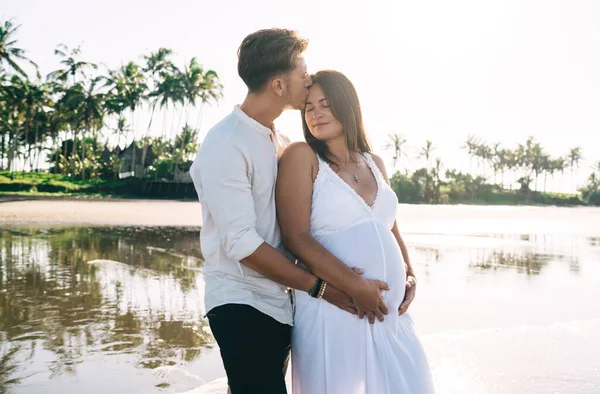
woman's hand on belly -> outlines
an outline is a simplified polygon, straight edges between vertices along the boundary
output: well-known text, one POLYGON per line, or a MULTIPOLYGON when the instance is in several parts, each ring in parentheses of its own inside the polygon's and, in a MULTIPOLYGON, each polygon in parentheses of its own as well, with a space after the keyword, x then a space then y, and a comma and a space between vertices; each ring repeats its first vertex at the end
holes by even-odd
POLYGON ((405 296, 403 301, 398 309, 398 314, 401 315, 405 313, 410 305, 414 299, 416 294, 416 279, 412 276, 408 276, 406 282, 406 287, 405 296))

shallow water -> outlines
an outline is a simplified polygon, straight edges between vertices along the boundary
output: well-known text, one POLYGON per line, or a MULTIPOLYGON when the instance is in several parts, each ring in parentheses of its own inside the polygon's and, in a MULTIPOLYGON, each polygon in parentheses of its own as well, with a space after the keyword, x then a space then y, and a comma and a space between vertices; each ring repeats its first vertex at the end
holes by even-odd
MULTIPOLYGON (((0 232, 0 393, 151 393, 188 391, 224 375, 217 350, 208 331, 203 308, 202 254, 199 249, 198 228, 70 227, 51 228, 15 227, 0 232)), ((418 297, 410 308, 427 349, 438 393, 600 393, 600 277, 600 210, 564 208, 402 207, 398 216, 419 278, 418 297)))

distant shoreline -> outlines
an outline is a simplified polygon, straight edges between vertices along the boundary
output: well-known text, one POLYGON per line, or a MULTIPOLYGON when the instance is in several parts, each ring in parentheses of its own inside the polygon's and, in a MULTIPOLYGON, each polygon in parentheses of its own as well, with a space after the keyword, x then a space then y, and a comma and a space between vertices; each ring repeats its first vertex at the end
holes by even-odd
POLYGON ((133 196, 115 195, 74 194, 54 193, 22 193, 0 192, 0 203, 22 201, 163 201, 196 202, 198 200, 186 199, 173 199, 151 198, 142 198, 133 196))
POLYGON ((126 226, 171 226, 192 227, 201 226, 201 213, 200 204, 196 201, 148 200, 117 198, 74 198, 70 196, 61 196, 54 198, 40 197, 36 198, 0 196, 0 226, 34 225, 38 226, 59 225, 126 226))
MULTIPOLYGON (((157 200, 97 197, 91 198, 79 198, 71 196, 58 196, 50 198, 46 196, 0 196, 0 226, 6 227, 25 226, 41 226, 45 227, 71 225, 76 226, 151 226, 197 227, 202 225, 201 205, 196 201, 157 200)), ((508 217, 513 217, 508 221, 518 227, 525 225, 521 223, 514 223, 515 214, 535 217, 536 221, 559 220, 562 224, 558 226, 565 230, 574 215, 578 216, 583 215, 590 218, 600 218, 600 209, 595 207, 512 206, 508 205, 469 205, 453 204, 449 205, 399 204, 398 209, 398 222, 401 230, 417 233, 436 233, 442 231, 452 233, 467 220, 485 221, 491 223, 506 222, 508 217)), ((491 233, 497 231, 495 225, 490 228, 491 233)))
MULTIPOLYGON (((73 193, 68 194, 62 193, 22 192, 0 192, 0 203, 19 201, 125 201, 155 201, 188 202, 197 202, 197 199, 181 198, 143 198, 138 196, 116 195, 81 194, 73 193)), ((497 200, 492 202, 481 200, 466 200, 453 201, 446 204, 429 204, 422 202, 413 203, 403 202, 399 204, 422 205, 445 205, 454 206, 458 205, 477 206, 517 206, 564 207, 573 207, 590 206, 581 203, 573 204, 569 204, 563 201, 561 205, 553 204, 545 204, 538 201, 532 201, 528 203, 521 201, 497 200)))

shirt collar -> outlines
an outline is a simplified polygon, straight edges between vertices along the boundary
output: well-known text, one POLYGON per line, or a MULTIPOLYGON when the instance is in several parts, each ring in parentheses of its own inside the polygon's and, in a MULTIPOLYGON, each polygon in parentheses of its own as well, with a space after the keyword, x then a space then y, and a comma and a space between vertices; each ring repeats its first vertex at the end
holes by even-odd
POLYGON ((234 105, 233 114, 241 121, 249 127, 263 135, 270 138, 272 134, 276 133, 276 131, 266 127, 252 118, 248 116, 245 112, 240 109, 238 105, 234 105))

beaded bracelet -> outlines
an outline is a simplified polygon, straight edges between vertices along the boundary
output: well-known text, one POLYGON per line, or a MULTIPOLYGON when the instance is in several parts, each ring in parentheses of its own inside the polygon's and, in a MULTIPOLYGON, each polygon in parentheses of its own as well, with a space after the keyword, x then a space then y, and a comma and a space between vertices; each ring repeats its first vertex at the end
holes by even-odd
POLYGON ((323 296, 327 286, 327 282, 323 281, 322 282, 319 292, 317 296, 318 299, 321 299, 323 296))
POLYGON ((319 278, 318 277, 315 283, 315 284, 308 292, 309 295, 314 298, 318 298, 318 295, 322 286, 323 280, 319 278))

